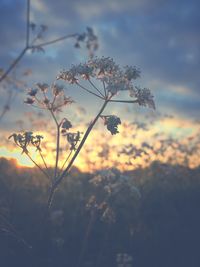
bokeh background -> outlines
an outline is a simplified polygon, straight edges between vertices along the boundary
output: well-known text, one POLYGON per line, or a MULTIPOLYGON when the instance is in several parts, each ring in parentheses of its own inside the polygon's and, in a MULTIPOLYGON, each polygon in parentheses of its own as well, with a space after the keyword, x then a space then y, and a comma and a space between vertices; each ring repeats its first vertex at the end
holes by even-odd
MULTIPOLYGON (((107 108, 105 114, 120 116, 121 122, 118 135, 111 135, 100 119, 76 161, 75 166, 56 192, 52 208, 48 212, 46 203, 49 192, 49 183, 26 156, 7 138, 14 132, 32 131, 43 135, 42 150, 49 167, 53 167, 55 158, 55 127, 48 114, 23 103, 26 96, 26 89, 35 87, 36 83, 53 83, 61 70, 70 68, 71 65, 87 61, 89 54, 84 41, 77 44, 76 38, 71 38, 42 47, 37 51, 27 51, 16 66, 0 84, 0 265, 4 267, 56 267, 147 267, 200 267, 200 233, 199 229, 200 221, 199 209, 200 193, 200 93, 199 84, 200 55, 199 12, 200 4, 198 0, 108 0, 56 0, 30 0, 30 22, 37 28, 29 33, 32 41, 38 30, 45 29, 38 43, 47 42, 69 34, 81 34, 87 31, 87 27, 91 27, 98 39, 98 48, 95 52, 95 56, 111 57, 121 66, 130 65, 137 66, 141 71, 141 78, 136 80, 136 85, 149 88, 154 96, 156 110, 131 104, 125 105, 114 103, 107 108)), ((26 43, 27 0, 0 0, 0 78, 24 48, 26 43)), ((75 102, 64 110, 60 117, 65 117, 73 123, 73 131, 84 131, 102 104, 99 100, 75 87, 64 83, 66 95, 72 97, 75 102)), ((63 136, 60 167, 69 147, 63 136)), ((31 157, 41 164, 38 154, 33 148, 31 157)), ((128 93, 117 96, 121 99, 129 99, 128 93)), ((53 173, 53 168, 48 169, 53 173)))

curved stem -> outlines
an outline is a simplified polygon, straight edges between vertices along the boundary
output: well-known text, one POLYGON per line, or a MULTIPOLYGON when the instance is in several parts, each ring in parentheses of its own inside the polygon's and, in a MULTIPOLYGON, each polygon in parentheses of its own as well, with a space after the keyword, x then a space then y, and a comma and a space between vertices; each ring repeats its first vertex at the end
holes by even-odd
POLYGON ((50 209, 54 194, 54 193, 58 186, 61 182, 65 176, 69 171, 79 153, 82 148, 84 144, 87 139, 88 136, 99 118, 104 110, 109 101, 110 100, 105 100, 105 101, 102 107, 99 112, 94 119, 90 124, 85 133, 75 153, 69 163, 67 167, 62 173, 55 181, 52 186, 50 190, 50 192, 48 200, 48 209, 49 207, 50 209))

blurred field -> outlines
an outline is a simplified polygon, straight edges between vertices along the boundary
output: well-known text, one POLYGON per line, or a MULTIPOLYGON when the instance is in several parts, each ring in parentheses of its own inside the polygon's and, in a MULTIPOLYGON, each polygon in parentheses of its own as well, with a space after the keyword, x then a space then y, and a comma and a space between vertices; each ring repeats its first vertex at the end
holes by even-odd
POLYGON ((123 187, 113 196, 106 199, 100 184, 97 188, 90 182, 95 174, 83 173, 75 168, 71 170, 70 176, 63 182, 56 195, 51 212, 47 212, 46 205, 48 190, 45 180, 35 169, 25 168, 17 168, 14 161, 9 161, 2 158, 0 162, 0 259, 2 267, 12 266, 29 267, 51 266, 90 267, 123 267, 144 267, 148 266, 157 267, 200 267, 200 261, 199 245, 200 239, 200 214, 199 210, 200 196, 200 168, 192 169, 183 166, 162 164, 154 161, 147 169, 138 169, 125 173, 128 178, 130 186, 134 185, 139 189, 141 196, 131 194, 128 187, 123 187), (90 205, 95 197, 98 208, 90 205), (109 207, 107 215, 104 211, 109 207))

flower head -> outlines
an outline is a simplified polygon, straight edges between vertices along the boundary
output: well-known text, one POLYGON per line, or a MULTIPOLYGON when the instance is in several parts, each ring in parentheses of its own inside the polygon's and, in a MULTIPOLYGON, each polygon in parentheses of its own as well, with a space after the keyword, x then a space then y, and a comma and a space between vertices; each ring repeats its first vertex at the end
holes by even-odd
POLYGON ((104 121, 104 125, 106 125, 108 130, 110 131, 112 135, 114 135, 120 132, 118 130, 118 125, 122 123, 121 122, 120 118, 114 115, 110 115, 108 116, 101 116, 101 117, 104 121))
POLYGON ((33 98, 27 97, 24 101, 25 105, 26 104, 32 105, 33 104, 35 100, 33 98))
POLYGON ((67 140, 70 145, 70 150, 76 150, 76 146, 77 144, 80 140, 81 136, 81 132, 77 131, 79 132, 73 133, 69 133, 69 132, 64 135, 67 137, 67 140))
POLYGON ((58 86, 60 85, 53 84, 52 87, 52 92, 55 97, 56 97, 62 93, 64 88, 62 87, 64 86, 58 86))
POLYGON ((136 88, 134 92, 134 96, 135 96, 137 100, 139 105, 144 106, 149 106, 147 107, 155 109, 154 97, 153 96, 151 93, 151 91, 147 88, 142 88, 142 89, 138 87, 134 87, 136 88))
POLYGON ((35 97, 38 91, 38 89, 30 89, 27 94, 32 97, 35 97))
POLYGON ((141 71, 139 69, 134 66, 135 67, 131 66, 126 66, 125 65, 124 70, 125 68, 124 75, 129 81, 134 80, 140 77, 140 75, 141 71))
POLYGON ((43 92, 46 92, 48 90, 49 86, 48 84, 44 83, 38 83, 36 84, 39 89, 43 92))

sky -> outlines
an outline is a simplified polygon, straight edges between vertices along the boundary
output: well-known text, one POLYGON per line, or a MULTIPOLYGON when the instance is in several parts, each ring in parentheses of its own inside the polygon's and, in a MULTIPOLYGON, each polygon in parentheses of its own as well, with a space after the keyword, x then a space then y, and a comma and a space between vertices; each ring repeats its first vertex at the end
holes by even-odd
MULTIPOLYGON (((150 88, 155 98, 156 111, 145 110, 141 107, 141 112, 156 114, 167 114, 177 121, 177 126, 182 121, 199 121, 200 107, 200 81, 199 77, 200 63, 200 36, 199 31, 200 19, 199 12, 200 4, 198 0, 171 0, 167 1, 161 0, 112 0, 108 1, 86 0, 69 1, 63 0, 32 0, 30 10, 30 21, 38 25, 44 24, 48 26, 47 32, 45 32, 43 42, 68 34, 84 32, 87 26, 92 27, 99 40, 99 48, 95 55, 100 56, 112 57, 120 66, 131 65, 139 67, 142 73, 141 77, 138 81, 139 85, 150 88)), ((52 83, 55 79, 60 70, 69 68, 73 64, 85 61, 87 57, 87 50, 83 48, 79 49, 74 48, 74 40, 66 40, 45 48, 45 53, 33 53, 27 52, 15 70, 18 79, 25 81, 28 87, 32 87, 35 83, 40 82, 52 83), (31 70, 31 75, 23 76, 25 70, 31 70)), ((6 69, 24 47, 26 35, 26 0, 0 0, 0 56, 1 60, 0 68, 6 69)), ((30 108, 23 105, 24 94, 23 90, 15 95, 12 104, 11 109, 0 122, 1 131, 7 133, 17 127, 15 122, 25 118, 25 113, 30 112, 30 108)), ((97 105, 92 97, 80 92, 73 88, 68 88, 68 92, 80 106, 88 110, 88 114, 96 110, 97 105)), ((124 107, 112 106, 109 112, 121 114, 123 120, 132 120, 131 113, 138 115, 140 109, 129 106, 129 113, 124 107)), ((1 88, 0 108, 6 102, 8 88, 1 88)))

